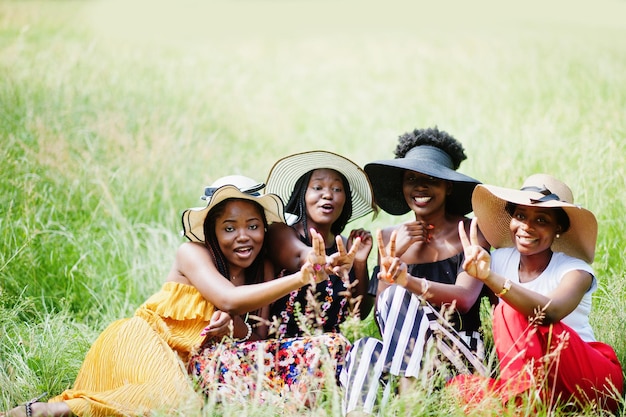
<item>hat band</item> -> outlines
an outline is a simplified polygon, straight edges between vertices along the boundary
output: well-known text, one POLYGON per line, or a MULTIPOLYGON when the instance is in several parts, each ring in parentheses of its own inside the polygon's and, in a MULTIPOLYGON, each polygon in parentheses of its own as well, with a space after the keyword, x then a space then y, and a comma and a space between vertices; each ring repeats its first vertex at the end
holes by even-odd
POLYGON ((454 168, 452 161, 448 153, 439 148, 433 146, 427 145, 421 145, 413 148, 407 152, 404 158, 410 159, 423 160, 429 163, 433 163, 441 165, 453 170, 454 168))
POLYGON ((542 187, 534 186, 529 186, 521 188, 521 191, 532 191, 537 192, 544 195, 538 199, 530 199, 531 203, 535 204, 543 202, 556 200, 557 201, 561 201, 559 195, 552 193, 544 184, 542 187))
MULTIPOLYGON (((264 183, 260 183, 253 186, 241 189, 240 187, 240 192, 251 195, 256 197, 260 196, 259 190, 263 189, 266 185, 264 183)), ((200 198, 206 200, 210 198, 218 189, 222 187, 222 186, 218 187, 205 187, 205 195, 200 198)))

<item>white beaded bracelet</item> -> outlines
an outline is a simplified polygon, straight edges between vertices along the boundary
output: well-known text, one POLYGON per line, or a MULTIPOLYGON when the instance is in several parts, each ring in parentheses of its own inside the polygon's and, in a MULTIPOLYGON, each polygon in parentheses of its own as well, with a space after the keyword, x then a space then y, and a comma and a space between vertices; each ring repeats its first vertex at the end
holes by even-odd
POLYGON ((252 327, 248 322, 244 321, 245 326, 246 324, 247 329, 247 333, 245 337, 237 340, 239 342, 243 342, 248 341, 252 334, 252 327))

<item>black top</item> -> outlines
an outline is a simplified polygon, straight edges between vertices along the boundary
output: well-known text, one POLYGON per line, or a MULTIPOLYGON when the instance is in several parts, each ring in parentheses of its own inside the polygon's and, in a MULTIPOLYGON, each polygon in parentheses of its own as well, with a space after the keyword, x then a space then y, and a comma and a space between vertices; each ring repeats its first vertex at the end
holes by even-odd
MULTIPOLYGON (((418 277, 425 278, 430 281, 448 284, 454 284, 459 273, 463 270, 462 265, 464 258, 464 253, 460 252, 449 258, 431 263, 415 264, 407 265, 407 272, 414 277, 418 277)), ((481 325, 480 318, 480 304, 482 297, 486 296, 493 300, 493 294, 484 284, 480 295, 474 304, 467 313, 463 314, 456 312, 450 317, 450 320, 456 330, 469 332, 478 331, 481 325)), ((377 275, 380 267, 376 266, 373 272, 369 285, 368 292, 375 296, 377 291, 378 283, 377 275)))

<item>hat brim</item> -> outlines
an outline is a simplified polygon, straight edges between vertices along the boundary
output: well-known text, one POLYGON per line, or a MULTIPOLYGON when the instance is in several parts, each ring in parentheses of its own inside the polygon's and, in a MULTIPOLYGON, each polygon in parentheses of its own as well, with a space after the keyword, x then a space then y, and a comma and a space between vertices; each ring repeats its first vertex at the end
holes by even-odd
POLYGON ((552 251, 561 252, 583 260, 589 263, 593 262, 597 237, 597 220, 592 212, 577 205, 557 200, 534 202, 545 196, 541 193, 533 191, 525 191, 489 185, 478 185, 474 191, 472 198, 474 214, 477 219, 479 228, 487 240, 494 248, 509 247, 514 246, 510 230, 511 215, 505 209, 507 202, 532 207, 562 208, 569 217, 570 225, 568 230, 560 234, 560 238, 553 240, 552 251))
POLYGON ((376 204, 389 214, 396 215, 403 215, 411 210, 405 199, 402 187, 404 172, 408 170, 417 172, 451 182, 453 186, 450 194, 446 198, 446 211, 452 214, 465 215, 472 211, 471 198, 473 190, 480 181, 444 166, 420 160, 409 158, 400 158, 391 160, 379 160, 366 164, 364 169, 372 185, 376 204))
POLYGON ((204 223, 207 215, 211 209, 221 202, 230 199, 237 199, 253 201, 259 204, 263 209, 268 224, 275 223, 285 223, 283 202, 278 195, 267 193, 260 196, 255 196, 242 192, 236 187, 232 185, 227 185, 219 188, 213 193, 206 207, 191 208, 184 211, 182 215, 183 235, 191 241, 198 242, 205 242, 204 227, 204 223))
POLYGON ((266 182, 266 191, 277 194, 285 203, 289 201, 297 181, 303 175, 315 169, 331 169, 341 173, 347 180, 350 187, 352 202, 352 214, 348 222, 352 221, 375 211, 372 188, 367 176, 363 170, 355 163, 344 157, 331 152, 318 150, 299 153, 287 156, 277 161, 271 169, 266 182))

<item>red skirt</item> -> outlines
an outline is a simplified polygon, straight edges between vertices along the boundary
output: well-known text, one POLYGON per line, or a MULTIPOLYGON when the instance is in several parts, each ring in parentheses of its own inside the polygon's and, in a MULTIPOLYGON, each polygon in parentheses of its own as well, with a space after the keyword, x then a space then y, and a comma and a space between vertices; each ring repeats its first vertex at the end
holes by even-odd
POLYGON ((584 342, 574 330, 561 322, 544 326, 531 324, 526 317, 504 302, 500 302, 494 310, 493 325, 493 332, 496 351, 500 364, 500 375, 498 379, 487 379, 483 377, 471 375, 461 375, 451 380, 450 384, 458 389, 463 401, 469 405, 476 405, 487 399, 497 398, 503 405, 530 392, 536 392, 541 400, 552 404, 556 402, 573 401, 578 407, 594 403, 600 408, 615 411, 623 394, 623 371, 614 350, 603 342, 584 342))

